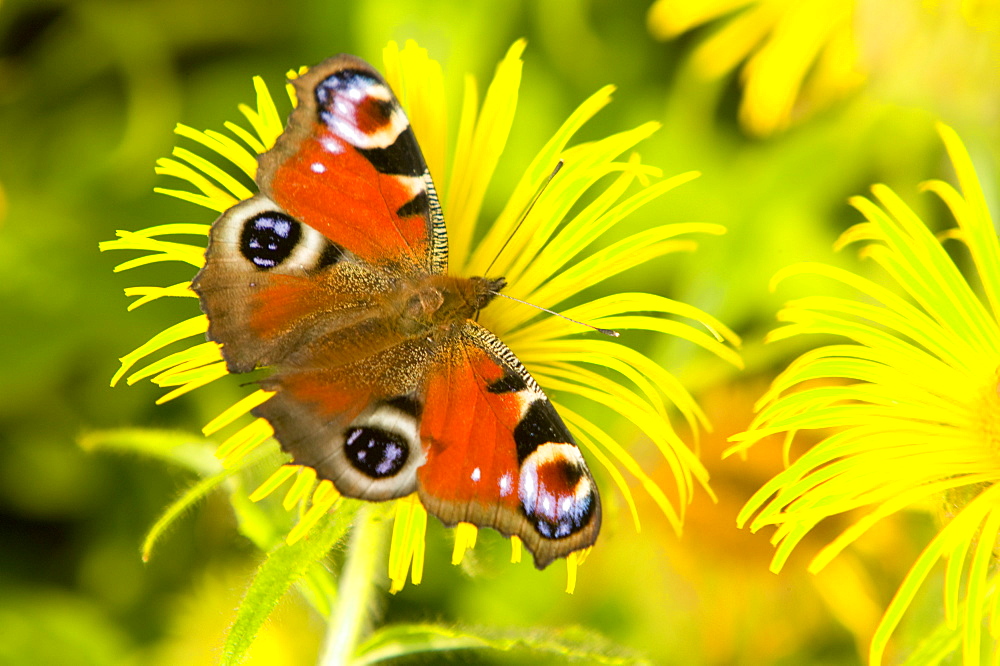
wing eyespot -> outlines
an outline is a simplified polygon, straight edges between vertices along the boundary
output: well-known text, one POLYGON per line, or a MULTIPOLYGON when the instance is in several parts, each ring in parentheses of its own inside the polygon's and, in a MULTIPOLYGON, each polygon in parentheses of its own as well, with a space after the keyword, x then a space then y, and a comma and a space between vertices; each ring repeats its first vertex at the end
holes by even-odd
POLYGON ((521 466, 518 494, 521 511, 541 536, 547 539, 562 539, 581 531, 590 525, 598 508, 598 500, 595 486, 577 447, 573 444, 549 442, 540 446, 524 460, 521 466))
POLYGON ((423 407, 413 396, 404 395, 377 401, 347 425, 342 432, 333 455, 345 463, 340 465, 340 473, 333 480, 340 491, 349 496, 372 500, 383 500, 401 496, 413 491, 416 481, 416 469, 426 461, 419 432, 419 415, 423 407))
POLYGON ((344 452, 347 459, 356 470, 374 479, 381 479, 394 476, 402 470, 408 460, 410 452, 409 444, 403 436, 380 428, 372 427, 355 427, 347 431, 344 443, 344 452))
POLYGON ((223 252, 236 252, 257 272, 299 275, 315 273, 350 258, 346 250, 312 227, 299 221, 282 210, 271 200, 263 195, 258 195, 233 207, 219 219, 213 238, 219 246, 230 246, 232 250, 216 250, 223 252))
POLYGON ((302 234, 300 223, 289 216, 275 211, 266 211, 255 215, 246 220, 242 228, 239 247, 241 253, 257 270, 271 270, 285 262, 292 254, 300 242, 302 234))

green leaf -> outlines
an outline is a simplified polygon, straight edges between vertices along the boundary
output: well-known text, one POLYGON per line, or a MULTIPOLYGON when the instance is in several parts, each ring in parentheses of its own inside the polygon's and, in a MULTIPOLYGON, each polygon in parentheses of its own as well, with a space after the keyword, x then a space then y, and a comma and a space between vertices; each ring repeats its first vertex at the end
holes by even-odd
POLYGON ((215 446, 209 442, 202 436, 180 431, 134 428, 100 430, 84 434, 78 439, 78 443, 84 450, 91 451, 103 450, 124 453, 135 453, 147 457, 164 461, 189 470, 203 477, 219 473, 222 467, 214 455, 215 446))
POLYGON ((270 552, 259 568, 238 609, 236 618, 227 636, 221 661, 221 666, 229 666, 241 663, 262 625, 291 585, 314 573, 314 567, 346 533, 351 525, 359 503, 354 501, 339 500, 334 507, 305 537, 291 545, 284 544, 270 552))
POLYGON ((288 456, 280 451, 272 440, 249 454, 243 461, 239 468, 248 468, 247 473, 234 480, 229 495, 229 500, 237 521, 238 531, 264 553, 269 552, 281 543, 292 527, 295 514, 284 509, 279 502, 269 500, 265 501, 253 501, 249 497, 265 477, 260 472, 266 475, 288 461, 288 456))
POLYGON ((225 470, 218 474, 201 480, 186 490, 179 498, 169 505, 149 530, 143 542, 141 550, 143 562, 149 561, 153 548, 169 527, 180 517, 219 485, 238 470, 225 470))
MULTIPOLYGON (((280 545, 293 525, 294 513, 284 509, 279 501, 254 502, 248 498, 248 488, 254 488, 257 484, 249 483, 244 476, 237 479, 230 494, 230 502, 236 516, 239 532, 263 552, 269 552, 280 545)), ((328 568, 316 561, 310 567, 304 577, 295 584, 307 601, 322 617, 328 617, 331 611, 331 603, 336 594, 336 580, 328 568)), ((274 468, 288 457, 276 451, 265 459, 261 466, 265 468, 274 468)))
POLYGON ((357 650, 354 665, 371 664, 414 654, 469 649, 483 649, 506 652, 517 650, 538 654, 554 655, 593 664, 649 664, 648 660, 625 650, 592 631, 578 627, 569 627, 556 630, 539 630, 499 631, 494 629, 475 627, 450 627, 433 624, 397 624, 384 627, 372 634, 357 650))
MULTIPOLYGON (((169 505, 151 527, 144 540, 141 551, 143 561, 148 561, 153 548, 170 526, 196 504, 229 478, 269 457, 276 457, 275 452, 263 447, 252 455, 245 457, 239 466, 224 470, 203 479, 187 489, 179 498, 169 505)), ((232 493, 231 501, 238 518, 242 533, 246 534, 246 530, 242 529, 246 522, 239 508, 249 503, 245 498, 245 492, 232 493)), ((263 550, 268 550, 276 543, 276 538, 265 547, 255 542, 263 550)), ((213 455, 213 461, 218 464, 213 455)))
POLYGON ((324 618, 329 618, 333 608, 332 603, 337 594, 337 581, 330 569, 320 562, 314 562, 309 567, 304 577, 296 583, 297 589, 301 592, 308 603, 324 618))

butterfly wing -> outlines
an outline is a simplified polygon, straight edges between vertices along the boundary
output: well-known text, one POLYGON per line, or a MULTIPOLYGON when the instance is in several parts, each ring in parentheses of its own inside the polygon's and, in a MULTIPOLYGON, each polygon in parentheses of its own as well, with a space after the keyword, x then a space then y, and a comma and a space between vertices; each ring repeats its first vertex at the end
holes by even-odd
POLYGON ((416 470, 426 459, 419 432, 419 421, 423 404, 420 398, 420 379, 426 365, 426 345, 411 339, 342 364, 330 356, 335 352, 317 349, 302 367, 280 367, 260 384, 263 389, 276 393, 252 412, 268 420, 283 448, 292 454, 295 463, 314 468, 320 478, 331 480, 343 495, 370 500, 385 500, 408 495, 417 489, 416 470))
POLYGON ((299 102, 273 149, 261 156, 257 179, 261 190, 292 216, 320 232, 356 256, 372 264, 402 264, 429 272, 444 273, 447 259, 447 242, 444 224, 433 183, 407 117, 384 79, 368 63, 347 54, 326 60, 292 82, 299 102))
POLYGON ((192 284, 210 321, 209 338, 220 343, 230 371, 238 373, 281 362, 307 343, 365 319, 385 304, 377 298, 397 279, 444 272, 447 262, 447 243, 443 219, 432 180, 403 110, 378 72, 356 57, 340 55, 322 62, 294 82, 299 103, 272 149, 260 156, 257 177, 260 194, 229 209, 213 224, 205 265, 192 284))
POLYGON ((601 510, 597 486, 576 444, 552 405, 527 371, 501 340, 470 320, 447 353, 440 354, 430 369, 424 389, 424 409, 420 428, 427 460, 417 471, 421 502, 447 525, 463 522, 492 527, 506 535, 517 535, 534 555, 537 568, 543 568, 553 560, 594 544, 600 526, 601 510))

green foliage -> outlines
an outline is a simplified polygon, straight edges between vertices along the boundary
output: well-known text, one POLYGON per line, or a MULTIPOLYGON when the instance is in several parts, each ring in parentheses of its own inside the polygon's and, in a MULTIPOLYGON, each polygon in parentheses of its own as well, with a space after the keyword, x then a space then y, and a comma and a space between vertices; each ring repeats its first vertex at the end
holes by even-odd
POLYGON ((293 544, 282 544, 269 553, 258 569, 241 603, 235 620, 226 638, 221 665, 228 666, 242 663, 261 627, 281 598, 293 584, 306 580, 311 595, 318 595, 325 591, 329 593, 329 588, 323 589, 325 582, 321 576, 317 576, 315 569, 338 541, 344 537, 350 526, 359 503, 343 500, 324 516, 305 538, 293 544), (318 585, 313 581, 318 580, 322 582, 318 585))
POLYGON ((615 665, 626 664, 650 664, 646 659, 622 653, 621 648, 610 643, 594 632, 577 627, 568 627, 558 630, 546 631, 537 629, 518 631, 500 631, 494 628, 478 627, 452 627, 434 624, 401 624, 385 626, 376 631, 358 647, 353 664, 361 666, 419 654, 464 650, 481 650, 501 652, 526 652, 537 658, 556 656, 569 661, 579 660, 589 664, 615 665))
POLYGON ((179 431, 155 430, 136 428, 125 428, 113 430, 95 431, 82 435, 77 442, 86 451, 107 451, 144 456, 186 469, 200 476, 206 476, 219 473, 221 466, 214 455, 215 445, 201 436, 179 431))

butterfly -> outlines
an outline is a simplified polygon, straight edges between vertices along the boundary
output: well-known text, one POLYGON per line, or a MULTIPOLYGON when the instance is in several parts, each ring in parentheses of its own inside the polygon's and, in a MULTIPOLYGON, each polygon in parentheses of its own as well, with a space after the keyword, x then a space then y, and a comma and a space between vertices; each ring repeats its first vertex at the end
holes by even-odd
POLYGON ((521 538, 539 568, 595 542, 601 522, 601 507, 596 484, 581 453, 553 405, 509 348, 475 320, 505 286, 505 279, 449 275, 447 231, 436 191, 406 114, 383 78, 364 60, 345 54, 326 60, 292 81, 299 102, 272 148, 259 156, 256 177, 259 193, 225 211, 212 225, 204 266, 191 284, 209 321, 208 338, 218 343, 230 373, 245 373, 264 366, 271 370, 259 386, 274 395, 252 411, 269 422, 279 443, 299 465, 309 466, 346 496, 379 502, 417 492, 424 507, 449 527, 463 521, 521 538))

